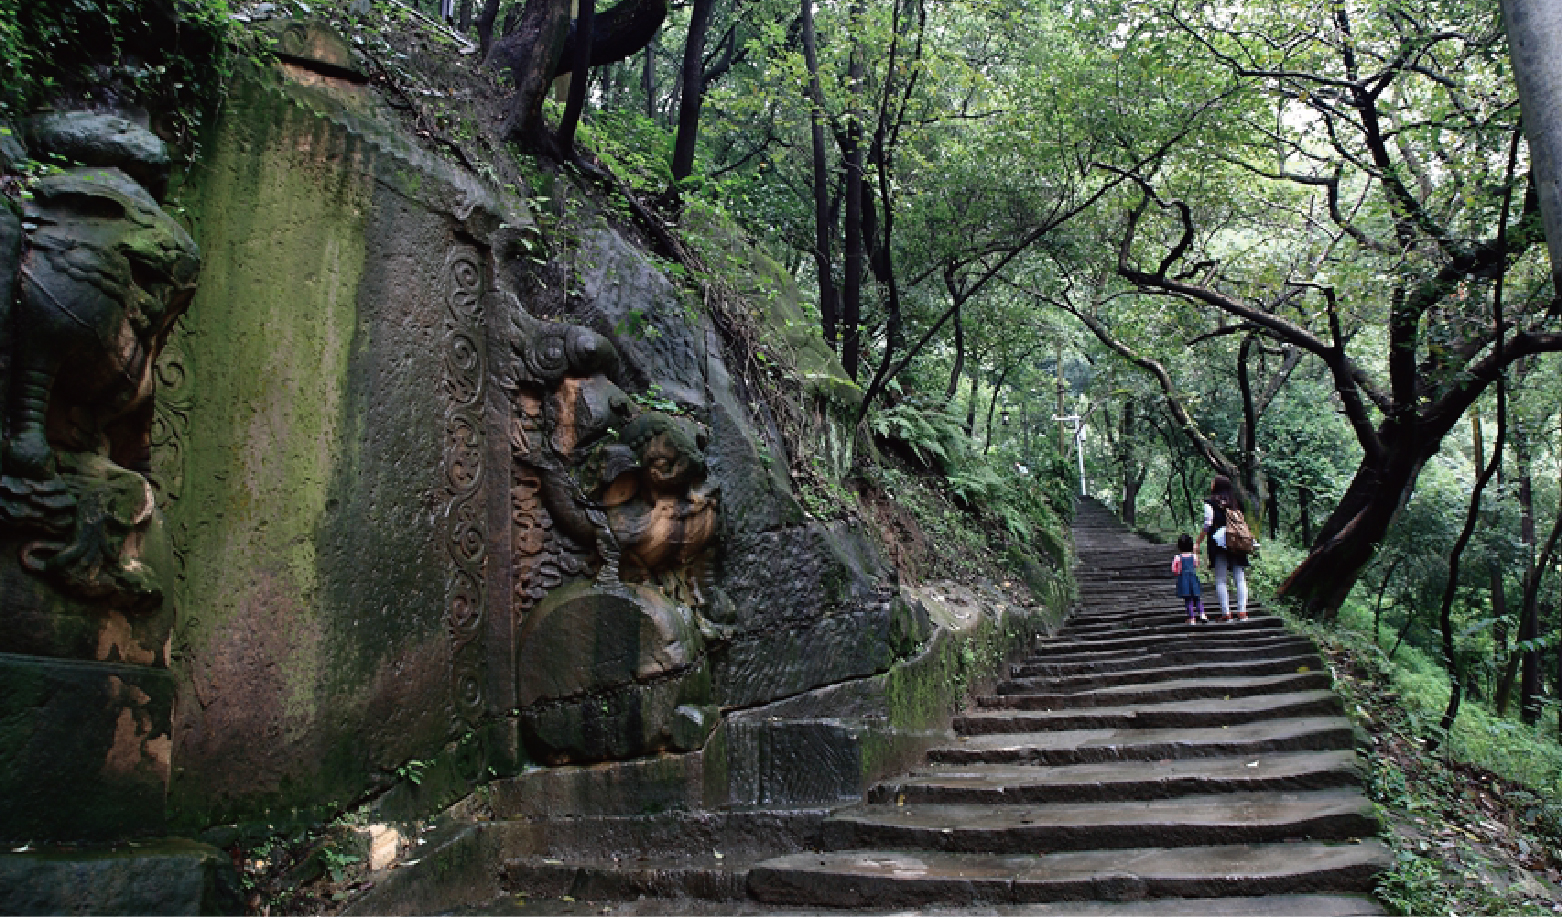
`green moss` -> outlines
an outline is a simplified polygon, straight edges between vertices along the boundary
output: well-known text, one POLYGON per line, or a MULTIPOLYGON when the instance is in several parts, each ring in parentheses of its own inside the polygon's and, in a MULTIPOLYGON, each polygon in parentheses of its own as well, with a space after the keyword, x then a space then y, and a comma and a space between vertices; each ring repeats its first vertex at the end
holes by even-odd
MULTIPOLYGON (((364 260, 364 223, 369 187, 341 185, 310 162, 307 153, 288 149, 284 108, 250 109, 256 117, 222 132, 205 168, 194 209, 202 229, 205 260, 200 288, 185 324, 195 330, 182 342, 196 383, 187 448, 184 452, 186 492, 169 514, 177 524, 201 530, 222 519, 221 537, 194 539, 187 549, 186 596, 214 625, 264 587, 267 601, 290 598, 306 609, 318 586, 314 532, 327 507, 332 471, 353 439, 342 436, 342 405, 357 318, 355 300, 364 260), (270 583, 235 582, 233 572, 266 569, 270 583)), ((315 672, 316 660, 294 658, 288 672, 297 699, 315 672)))

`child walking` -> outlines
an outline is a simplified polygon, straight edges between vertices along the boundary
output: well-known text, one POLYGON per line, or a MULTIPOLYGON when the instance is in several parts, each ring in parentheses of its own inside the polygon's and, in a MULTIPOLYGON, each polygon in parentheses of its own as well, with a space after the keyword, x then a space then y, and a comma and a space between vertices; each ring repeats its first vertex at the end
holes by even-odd
POLYGON ((1172 571, 1177 577, 1177 595, 1185 600, 1188 624, 1193 625, 1209 621, 1202 607, 1201 594, 1201 587, 1197 574, 1198 556, 1195 552, 1192 538, 1186 534, 1179 536, 1178 545, 1179 554, 1172 561, 1172 571))

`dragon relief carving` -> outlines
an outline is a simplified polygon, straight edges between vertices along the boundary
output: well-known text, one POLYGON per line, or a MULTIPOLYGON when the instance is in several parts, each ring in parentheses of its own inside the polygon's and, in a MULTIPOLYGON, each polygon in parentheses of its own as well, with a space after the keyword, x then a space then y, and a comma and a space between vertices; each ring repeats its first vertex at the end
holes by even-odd
POLYGON ((504 294, 512 324, 510 365, 503 383, 511 399, 510 438, 512 457, 511 513, 515 611, 522 617, 552 590, 572 579, 594 576, 599 585, 611 587, 624 582, 653 584, 677 602, 698 608, 706 604, 702 583, 708 578, 719 525, 719 493, 709 480, 703 451, 709 434, 693 419, 654 411, 637 411, 633 401, 611 380, 618 372, 618 353, 607 339, 583 327, 536 319, 525 313, 513 295, 504 294))

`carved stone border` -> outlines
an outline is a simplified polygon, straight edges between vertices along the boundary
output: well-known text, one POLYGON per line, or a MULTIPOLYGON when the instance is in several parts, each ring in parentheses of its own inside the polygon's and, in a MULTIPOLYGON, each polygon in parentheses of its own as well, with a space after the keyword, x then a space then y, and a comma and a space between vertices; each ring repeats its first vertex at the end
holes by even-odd
POLYGON ((445 400, 443 469, 449 501, 443 517, 443 536, 453 566, 447 581, 445 622, 451 638, 452 711, 456 732, 477 727, 485 710, 486 676, 482 637, 486 614, 485 570, 487 562, 487 525, 482 492, 485 452, 483 404, 486 379, 485 350, 482 345, 484 268, 482 254, 470 246, 455 246, 447 255, 443 274, 447 312, 442 344, 443 372, 441 390, 445 400))

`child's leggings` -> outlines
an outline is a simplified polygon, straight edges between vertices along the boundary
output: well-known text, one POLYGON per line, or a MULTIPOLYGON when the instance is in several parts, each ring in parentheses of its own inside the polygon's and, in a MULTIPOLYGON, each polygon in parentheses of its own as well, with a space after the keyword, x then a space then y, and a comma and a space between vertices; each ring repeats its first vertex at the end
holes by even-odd
POLYGON ((1223 616, 1229 617, 1231 614, 1227 582, 1227 574, 1228 566, 1236 585, 1238 606, 1240 614, 1246 614, 1246 610, 1248 594, 1245 579, 1245 567, 1238 565, 1228 565, 1228 556, 1223 552, 1216 555, 1213 561, 1212 570, 1216 591, 1220 601, 1223 616))
POLYGON ((1185 605, 1188 617, 1192 619, 1196 618, 1204 614, 1202 606, 1201 598, 1197 596, 1190 596, 1185 598, 1185 605))

